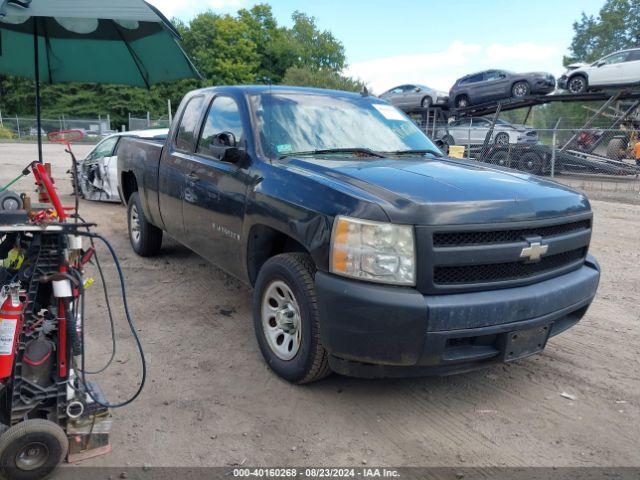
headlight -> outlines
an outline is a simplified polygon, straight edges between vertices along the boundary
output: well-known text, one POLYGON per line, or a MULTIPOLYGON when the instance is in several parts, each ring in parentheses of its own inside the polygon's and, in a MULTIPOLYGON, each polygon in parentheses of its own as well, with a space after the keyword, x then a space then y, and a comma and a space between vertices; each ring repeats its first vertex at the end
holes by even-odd
POLYGON ((330 271, 335 274, 358 279, 381 283, 415 286, 416 268, 414 232, 413 226, 401 225, 369 221, 346 217, 338 216, 334 222, 331 245, 330 271))

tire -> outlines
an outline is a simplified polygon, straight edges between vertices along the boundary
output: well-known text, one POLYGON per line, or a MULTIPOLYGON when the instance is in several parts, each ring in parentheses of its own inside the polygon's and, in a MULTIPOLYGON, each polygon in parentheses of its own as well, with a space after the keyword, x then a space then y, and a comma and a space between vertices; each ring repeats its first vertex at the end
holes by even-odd
POLYGON ((588 83, 587 78, 583 75, 575 75, 568 80, 567 85, 567 90, 571 93, 577 94, 578 93, 583 93, 587 92, 588 88, 588 83))
POLYGON ((626 156, 625 140, 621 138, 614 138, 607 144, 607 157, 614 160, 620 160, 626 156))
POLYGON ((273 371, 282 378, 292 383, 301 384, 310 383, 328 376, 331 372, 328 362, 328 354, 320 342, 319 321, 319 314, 315 289, 315 266, 310 256, 304 253, 289 253, 275 256, 267 261, 260 270, 253 295, 253 313, 255 332, 260 349, 266 362, 273 371))
POLYGON ((455 145, 455 141, 453 137, 450 135, 445 135, 442 139, 443 143, 448 147, 449 146, 455 145))
POLYGON ((0 194, 0 211, 13 211, 18 210, 22 208, 22 201, 21 197, 17 194, 11 191, 6 191, 0 194))
POLYGON ((431 97, 427 96, 422 99, 421 104, 422 108, 430 108, 432 105, 432 101, 431 97))
POLYGON ((517 163, 518 170, 534 175, 539 175, 543 172, 544 161, 542 157, 536 153, 532 152, 526 152, 518 158, 517 163))
POLYGON ((464 95, 460 95, 462 96, 457 97, 455 101, 455 106, 460 109, 462 108, 466 108, 470 106, 470 102, 468 96, 464 95))
POLYGON ((0 477, 12 480, 32 480, 44 478, 54 471, 67 455, 68 449, 68 439, 63 429, 55 423, 42 419, 29 419, 15 425, 0 436, 0 477))
POLYGON ((530 95, 531 91, 529 83, 525 81, 520 81, 515 83, 512 87, 512 97, 517 98, 522 98, 530 95))
POLYGON ((133 249, 137 254, 143 257, 153 256, 159 253, 162 245, 163 231, 147 221, 143 210, 138 192, 134 192, 129 199, 127 211, 128 227, 130 242, 133 249))
POLYGON ((505 132, 499 132, 499 133, 495 135, 494 142, 497 145, 504 146, 509 144, 510 142, 509 134, 505 132))
POLYGON ((498 150, 493 153, 489 159, 488 163, 499 166, 503 167, 507 167, 509 162, 509 156, 507 152, 503 150, 498 150))

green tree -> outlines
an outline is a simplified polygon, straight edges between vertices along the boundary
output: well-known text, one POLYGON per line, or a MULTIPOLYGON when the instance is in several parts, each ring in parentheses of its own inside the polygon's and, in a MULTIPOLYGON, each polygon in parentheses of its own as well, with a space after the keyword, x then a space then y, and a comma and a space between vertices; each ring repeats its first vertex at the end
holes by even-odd
POLYGON ((570 47, 570 55, 565 57, 564 61, 565 65, 578 61, 592 62, 611 52, 626 48, 640 46, 640 0, 607 0, 597 16, 583 14, 580 20, 573 24, 574 37, 570 47))
POLYGON ((296 45, 298 58, 297 59, 296 66, 306 67, 314 69, 325 69, 336 72, 343 70, 346 66, 346 57, 343 44, 335 38, 331 32, 327 31, 320 31, 317 26, 315 18, 308 16, 302 12, 296 11, 292 16, 294 23, 290 33, 292 38, 296 45))
POLYGON ((337 72, 325 69, 314 69, 307 67, 292 67, 287 71, 283 81, 284 84, 296 86, 301 86, 332 89, 358 92, 363 90, 366 85, 359 80, 344 76, 337 72))

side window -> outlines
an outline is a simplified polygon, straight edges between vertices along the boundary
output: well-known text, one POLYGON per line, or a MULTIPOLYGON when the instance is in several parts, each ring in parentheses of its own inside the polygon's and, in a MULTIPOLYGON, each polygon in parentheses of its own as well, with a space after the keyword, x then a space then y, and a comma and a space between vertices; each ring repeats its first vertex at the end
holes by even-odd
POLYGON ((627 61, 627 57, 629 56, 629 52, 622 52, 620 53, 614 54, 609 56, 604 59, 603 60, 603 61, 606 65, 622 63, 626 61, 627 61))
POLYGON ((473 118, 473 126, 476 127, 485 127, 489 126, 489 121, 483 118, 473 118))
POLYGON ((483 72, 479 74, 471 75, 462 81, 461 84, 468 84, 477 83, 483 81, 484 77, 484 76, 483 72))
POLYGON ((402 87, 398 87, 396 88, 395 88, 390 92, 394 94, 398 94, 402 93, 402 87))
POLYGON ((485 80, 489 81, 494 80, 498 80, 506 78, 506 74, 504 72, 500 71, 490 71, 485 74, 485 80))
POLYGON ((209 110, 200 140, 198 144, 198 152, 208 156, 219 157, 219 148, 224 148, 230 146, 218 137, 222 132, 230 132, 235 136, 236 142, 240 143, 243 138, 244 134, 241 117, 238 105, 233 98, 226 96, 219 96, 214 99, 209 110))
POLYGON ((633 61, 639 61, 640 59, 640 50, 633 50, 629 52, 629 55, 627 59, 628 62, 633 61))
POLYGON ((198 96, 191 99, 186 106, 183 113, 176 137, 175 145, 177 149, 186 152, 192 152, 195 148, 196 140, 198 132, 198 124, 204 100, 204 96, 198 96))
POLYGON ((100 143, 96 147, 90 155, 90 158, 95 159, 103 158, 112 156, 116 145, 118 143, 119 137, 113 137, 105 140, 100 143))

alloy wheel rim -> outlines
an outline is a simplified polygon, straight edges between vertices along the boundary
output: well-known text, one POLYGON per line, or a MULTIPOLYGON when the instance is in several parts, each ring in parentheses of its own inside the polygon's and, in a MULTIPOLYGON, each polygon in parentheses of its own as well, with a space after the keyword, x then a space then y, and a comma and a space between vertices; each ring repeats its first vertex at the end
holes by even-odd
POLYGON ((578 92, 582 91, 584 81, 580 78, 579 77, 571 80, 570 85, 570 91, 573 93, 578 93, 578 92))
POLYGON ((15 464, 18 469, 25 471, 31 471, 40 468, 47 462, 50 453, 48 448, 43 442, 31 442, 23 447, 16 453, 15 460, 15 464))
POLYGON ((509 143, 509 139, 508 135, 498 134, 496 137, 496 144, 501 145, 505 145, 509 143))
POLYGON ((515 86, 515 93, 517 97, 522 97, 526 95, 527 93, 527 89, 525 85, 524 84, 520 84, 515 86))
POLYGON ((273 353, 280 359, 284 361, 290 361, 296 356, 300 348, 301 342, 302 328, 299 304, 289 286, 281 280, 275 280, 268 285, 263 295, 261 314, 263 331, 268 344, 273 353))
POLYGON ((136 244, 139 242, 141 234, 140 229, 140 218, 137 206, 133 205, 131 209, 131 237, 136 244))

